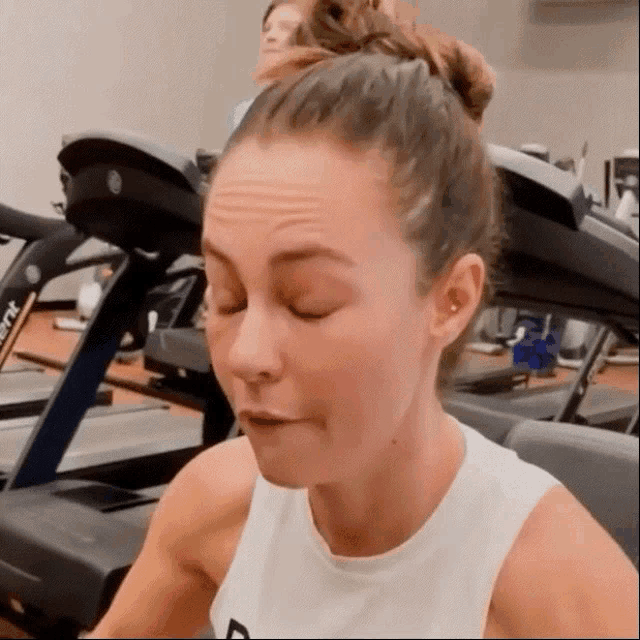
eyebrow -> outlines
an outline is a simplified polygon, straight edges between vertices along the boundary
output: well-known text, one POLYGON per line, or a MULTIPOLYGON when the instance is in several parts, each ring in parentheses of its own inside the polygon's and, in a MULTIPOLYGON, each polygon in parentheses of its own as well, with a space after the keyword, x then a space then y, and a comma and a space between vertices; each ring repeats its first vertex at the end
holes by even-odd
MULTIPOLYGON (((325 257, 352 267, 356 266, 354 261, 350 257, 343 253, 334 249, 314 244, 302 246, 292 250, 282 251, 269 259, 269 265, 273 267, 294 262, 306 260, 318 257, 325 257)), ((203 238, 202 249, 203 255, 210 255, 215 257, 229 266, 233 266, 232 260, 222 252, 206 238, 203 238)))

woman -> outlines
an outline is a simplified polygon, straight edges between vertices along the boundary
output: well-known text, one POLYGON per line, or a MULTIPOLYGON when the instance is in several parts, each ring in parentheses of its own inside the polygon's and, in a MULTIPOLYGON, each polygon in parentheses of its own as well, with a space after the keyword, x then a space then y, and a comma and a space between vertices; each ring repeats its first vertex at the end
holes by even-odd
POLYGON ((637 572, 619 547, 556 479, 445 414, 437 393, 456 358, 460 340, 479 307, 501 235, 494 178, 477 127, 478 114, 468 92, 461 96, 440 73, 428 46, 366 7, 361 23, 385 28, 374 38, 341 24, 343 4, 315 5, 308 25, 328 48, 296 50, 269 73, 274 83, 258 97, 226 147, 216 172, 206 210, 203 245, 209 282, 207 334, 214 370, 247 435, 213 447, 193 460, 175 478, 160 501, 141 552, 103 619, 90 637, 183 636, 196 633, 211 620, 217 637, 444 637, 633 636, 637 631, 637 572), (360 49, 343 55, 333 51, 360 43, 360 49))
MULTIPOLYGON (((303 24, 303 13, 300 7, 294 3, 286 0, 276 0, 268 6, 263 17, 257 68, 258 73, 271 65, 277 57, 282 55, 290 46, 303 43, 304 36, 302 34, 303 24)), ((235 106, 229 118, 228 124, 230 133, 237 127, 253 102, 254 98, 250 98, 242 101, 235 106)))

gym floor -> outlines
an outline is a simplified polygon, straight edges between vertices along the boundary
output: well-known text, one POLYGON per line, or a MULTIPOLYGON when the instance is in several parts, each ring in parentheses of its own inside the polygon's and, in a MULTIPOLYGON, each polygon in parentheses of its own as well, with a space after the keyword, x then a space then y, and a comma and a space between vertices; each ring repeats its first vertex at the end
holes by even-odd
MULTIPOLYGON (((16 364, 24 361, 15 354, 20 353, 27 353, 60 362, 66 362, 77 342, 80 334, 76 332, 58 330, 53 327, 54 317, 77 317, 76 311, 44 311, 31 314, 13 349, 7 364, 16 364)), ((606 384, 638 393, 638 366, 614 366, 608 365, 604 371, 596 376, 595 383, 606 384)), ((146 385, 154 374, 144 370, 141 357, 130 364, 111 363, 107 374, 135 383, 146 385)), ((114 387, 113 405, 136 404, 146 401, 148 397, 122 388, 114 387)), ((553 378, 532 378, 529 385, 558 384, 573 377, 576 372, 566 369, 558 368, 553 378)), ((31 637, 0 617, 0 638, 27 638, 31 637)), ((493 356, 465 353, 465 357, 486 361, 487 365, 493 367, 508 364, 508 356, 493 356)), ((176 415, 200 416, 198 411, 182 406, 171 404, 170 412, 176 415)), ((57 377, 61 372, 55 368, 46 368, 47 373, 57 377)))

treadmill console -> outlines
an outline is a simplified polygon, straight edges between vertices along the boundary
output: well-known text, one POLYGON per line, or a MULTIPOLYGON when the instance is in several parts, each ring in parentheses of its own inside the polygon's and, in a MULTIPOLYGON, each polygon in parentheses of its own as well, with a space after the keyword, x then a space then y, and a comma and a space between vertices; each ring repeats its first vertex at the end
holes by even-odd
POLYGON ((530 155, 497 145, 488 145, 490 156, 494 167, 500 176, 504 184, 506 200, 518 207, 536 215, 558 223, 573 230, 578 230, 583 219, 590 209, 591 203, 581 184, 574 175, 530 155))
POLYGON ((202 178, 198 167, 189 159, 168 148, 134 135, 108 131, 89 131, 66 139, 66 144, 58 156, 61 165, 70 176, 69 190, 65 215, 68 221, 82 231, 129 251, 138 248, 151 253, 158 251, 176 256, 186 253, 199 253, 202 216, 200 191, 202 178))

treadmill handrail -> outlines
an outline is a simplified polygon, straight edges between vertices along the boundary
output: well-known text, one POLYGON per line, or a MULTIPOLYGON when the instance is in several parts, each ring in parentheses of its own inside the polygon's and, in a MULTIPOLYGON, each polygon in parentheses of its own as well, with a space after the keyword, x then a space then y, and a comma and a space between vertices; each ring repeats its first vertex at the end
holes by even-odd
POLYGON ((136 320, 144 302, 145 293, 156 284, 168 267, 165 260, 150 260, 141 255, 130 255, 110 279, 98 307, 70 358, 64 373, 59 379, 53 394, 40 417, 5 486, 3 491, 46 483, 55 479, 56 469, 71 441, 86 410, 91 404, 96 390, 103 379, 107 368, 117 350, 123 334, 136 320))
POLYGON ((25 240, 29 242, 38 240, 47 237, 66 225, 71 226, 64 219, 49 218, 25 212, 19 210, 0 203, 0 234, 11 236, 13 238, 25 240))

